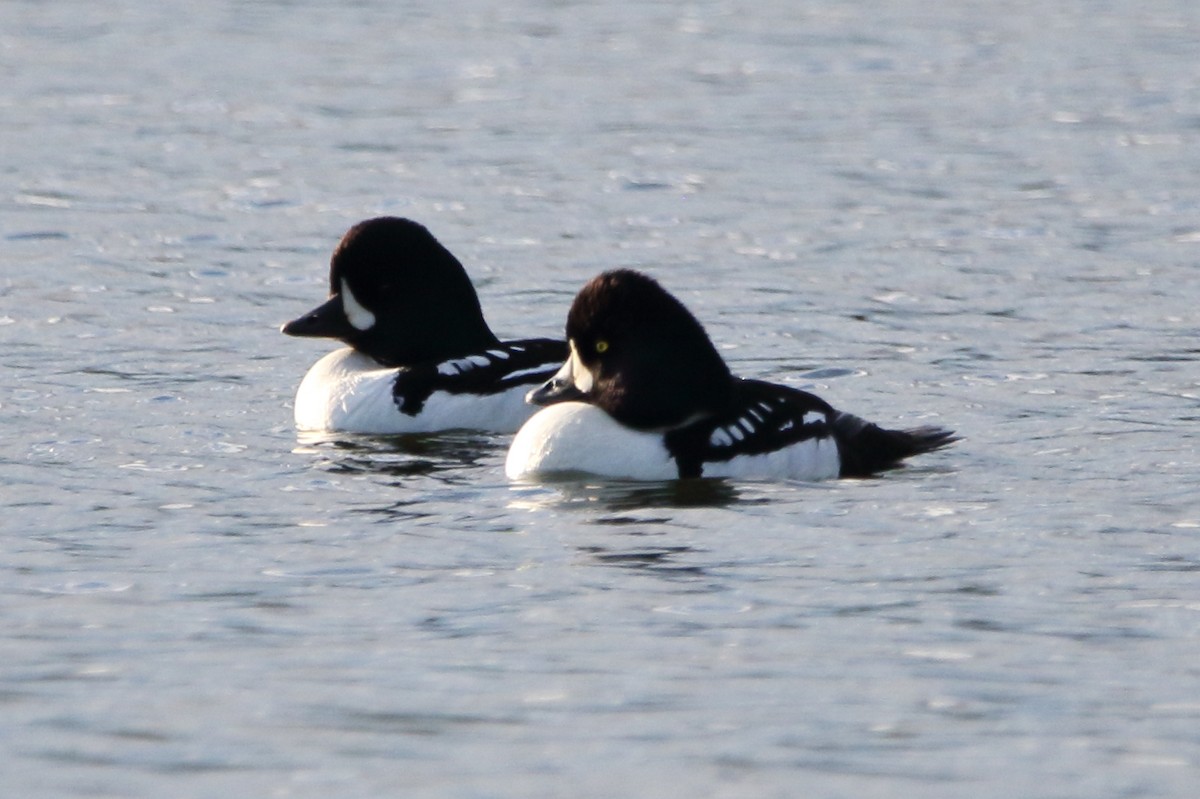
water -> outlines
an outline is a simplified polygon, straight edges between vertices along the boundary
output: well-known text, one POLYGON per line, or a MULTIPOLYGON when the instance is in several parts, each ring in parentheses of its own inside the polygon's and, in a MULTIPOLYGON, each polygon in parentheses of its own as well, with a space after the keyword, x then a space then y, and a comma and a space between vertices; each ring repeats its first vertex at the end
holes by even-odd
POLYGON ((7 2, 0 9, 0 206, 2 585, 0 769, 7 796, 866 797, 1192 797, 1200 775, 1200 515, 1197 171, 1200 166, 1200 13, 1191 2, 833 2, 644 4, 297 2, 7 2), (738 373, 810 387, 840 407, 886 424, 945 424, 966 436, 956 447, 877 480, 810 485, 757 483, 508 485, 502 474, 505 437, 297 437, 290 424, 292 391, 324 345, 281 337, 275 328, 323 296, 328 252, 349 224, 380 212, 420 219, 467 263, 493 327, 507 337, 560 331, 573 291, 603 267, 648 269, 700 315, 738 373))

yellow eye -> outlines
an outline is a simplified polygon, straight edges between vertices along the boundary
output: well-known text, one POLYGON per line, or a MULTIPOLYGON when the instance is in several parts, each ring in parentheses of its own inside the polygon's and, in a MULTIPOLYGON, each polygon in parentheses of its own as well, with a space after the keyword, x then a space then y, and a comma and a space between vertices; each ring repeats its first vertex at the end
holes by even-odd
POLYGON ((602 339, 595 342, 594 347, 596 353, 601 354, 605 352, 609 349, 609 343, 605 340, 602 339))

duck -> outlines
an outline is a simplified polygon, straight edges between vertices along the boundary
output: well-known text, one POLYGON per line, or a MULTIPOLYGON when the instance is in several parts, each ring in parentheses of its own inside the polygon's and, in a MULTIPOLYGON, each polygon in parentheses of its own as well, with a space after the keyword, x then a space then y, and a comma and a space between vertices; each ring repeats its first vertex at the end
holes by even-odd
POLYGON ((281 332, 289 336, 331 338, 347 345, 323 356, 306 373, 295 395, 294 420, 298 430, 374 434, 432 433, 453 429, 512 434, 537 409, 524 402, 527 391, 554 374, 569 353, 565 342, 544 337, 501 341, 486 324, 478 296, 462 264, 426 227, 410 219, 385 216, 361 221, 345 232, 330 260, 328 299, 318 307, 282 325, 281 332))
POLYGON ((789 386, 734 376, 698 319, 653 278, 635 270, 619 269, 602 273, 582 287, 569 309, 566 326, 568 358, 548 381, 528 393, 527 401, 542 408, 515 433, 505 460, 506 477, 517 482, 571 474, 634 480, 670 480, 706 477, 808 481, 869 476, 901 466, 907 458, 937 450, 959 439, 952 431, 931 425, 901 430, 887 429, 836 409, 814 394, 789 386))

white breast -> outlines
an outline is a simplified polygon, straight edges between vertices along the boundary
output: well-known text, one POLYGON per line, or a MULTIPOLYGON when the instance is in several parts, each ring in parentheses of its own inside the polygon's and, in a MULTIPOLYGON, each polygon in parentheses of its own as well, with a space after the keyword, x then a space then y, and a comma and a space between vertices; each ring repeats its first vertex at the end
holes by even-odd
POLYGON ((458 428, 507 433, 515 431, 536 409, 523 402, 528 386, 517 386, 507 391, 489 395, 434 393, 427 399, 420 413, 414 416, 401 413, 394 399, 392 391, 398 369, 380 366, 376 361, 350 348, 343 348, 325 355, 307 373, 297 392, 294 413, 296 427, 308 431, 335 431, 376 434, 424 433, 458 428))
POLYGON ((663 445, 661 435, 635 431, 621 425, 600 409, 584 403, 567 402, 549 406, 535 414, 515 435, 507 456, 505 470, 510 479, 530 478, 558 473, 584 472, 601 476, 642 480, 662 480, 678 478, 677 466, 663 445))

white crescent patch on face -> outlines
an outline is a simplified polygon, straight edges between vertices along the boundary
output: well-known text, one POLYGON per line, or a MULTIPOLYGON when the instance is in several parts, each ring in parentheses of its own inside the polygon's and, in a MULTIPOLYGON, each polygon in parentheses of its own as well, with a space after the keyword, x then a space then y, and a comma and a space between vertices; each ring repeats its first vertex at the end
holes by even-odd
POLYGON ((354 296, 347 281, 344 277, 341 281, 341 295, 343 311, 349 323, 360 332, 368 330, 375 324, 376 318, 374 314, 360 303, 354 296))
POLYGON ((585 394, 591 392, 594 382, 594 375, 583 363, 578 354, 575 343, 572 339, 569 343, 570 355, 559 374, 565 377, 569 375, 570 380, 577 390, 585 394))

